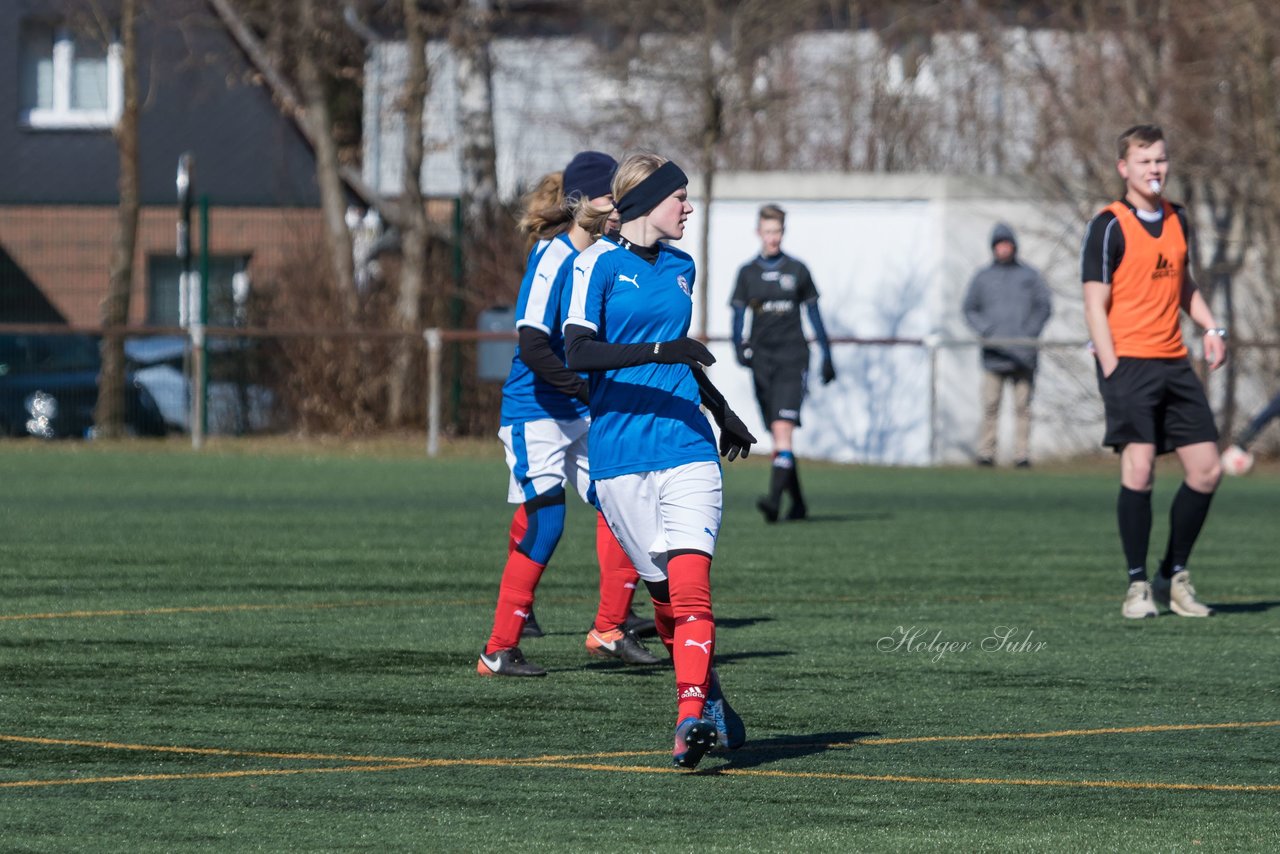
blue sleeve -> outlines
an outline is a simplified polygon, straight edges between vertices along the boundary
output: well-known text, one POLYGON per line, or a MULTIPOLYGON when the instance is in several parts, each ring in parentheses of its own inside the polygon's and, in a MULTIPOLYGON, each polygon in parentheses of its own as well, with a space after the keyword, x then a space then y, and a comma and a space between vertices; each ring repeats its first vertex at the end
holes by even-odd
POLYGON ((557 284, 571 251, 564 242, 556 240, 547 245, 539 244, 530 255, 530 263, 525 275, 517 305, 517 328, 530 326, 548 333, 554 330, 557 326, 560 309, 557 284))
POLYGON ((741 347, 743 340, 746 308, 745 304, 734 302, 733 307, 732 336, 732 341, 735 348, 741 347))
POLYGON ((809 319, 815 338, 823 352, 824 358, 831 359, 830 343, 821 316, 817 299, 805 303, 809 319))
POLYGON ((601 371, 644 364, 653 360, 653 343, 617 344, 597 341, 597 336, 604 324, 604 305, 614 277, 613 265, 601 254, 589 253, 574 260, 572 278, 572 292, 564 329, 566 362, 571 370, 578 371, 601 371))
POLYGON ((574 260, 571 276, 571 291, 569 297, 569 307, 566 313, 565 324, 577 324, 597 333, 603 324, 606 293, 613 277, 605 268, 612 266, 606 261, 602 265, 603 255, 588 251, 580 255, 574 260))

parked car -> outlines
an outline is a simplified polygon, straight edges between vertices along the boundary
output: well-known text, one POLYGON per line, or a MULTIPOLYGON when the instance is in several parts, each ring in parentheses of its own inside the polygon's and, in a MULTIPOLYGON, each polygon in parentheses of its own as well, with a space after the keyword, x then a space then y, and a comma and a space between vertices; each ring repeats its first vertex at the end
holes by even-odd
MULTIPOLYGON (((208 352, 211 365, 220 370, 212 370, 207 392, 207 429, 210 434, 236 435, 267 430, 273 424, 274 396, 269 389, 240 378, 232 366, 247 352, 245 342, 219 338, 208 341, 208 352)), ((168 429, 180 432, 190 432, 192 388, 186 370, 189 342, 183 337, 159 336, 125 340, 125 352, 137 382, 144 386, 156 402, 168 429)))
MULTIPOLYGON (((33 436, 46 439, 92 437, 98 378, 101 365, 98 340, 90 336, 42 334, 0 334, 0 434, 12 436, 33 436)), ((166 427, 154 398, 136 379, 133 372, 127 372, 125 388, 125 428, 128 433, 141 436, 165 435, 166 427)))

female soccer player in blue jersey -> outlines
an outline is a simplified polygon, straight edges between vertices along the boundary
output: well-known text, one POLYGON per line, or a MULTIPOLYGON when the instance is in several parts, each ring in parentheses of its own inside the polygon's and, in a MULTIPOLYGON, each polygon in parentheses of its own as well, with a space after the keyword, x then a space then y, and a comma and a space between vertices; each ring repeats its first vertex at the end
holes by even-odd
MULTIPOLYGON (((612 156, 588 150, 575 156, 563 172, 546 176, 528 197, 520 228, 534 241, 517 302, 519 344, 503 392, 500 435, 511 471, 509 501, 518 505, 511 526, 508 548, 491 635, 476 665, 482 676, 544 676, 546 671, 523 657, 518 642, 533 605, 535 588, 564 530, 566 481, 571 483, 584 500, 593 503, 587 451, 586 382, 564 364, 561 325, 562 297, 574 257, 593 242, 598 232, 588 232, 572 221, 571 205, 581 198, 611 205, 610 183, 617 166, 612 156)), ((631 665, 659 663, 623 626, 639 576, 601 515, 597 523, 597 551, 600 564, 600 605, 586 644, 589 654, 620 658, 631 665)))
MULTIPOLYGON (((739 747, 745 740, 745 727, 724 699, 713 666, 715 626, 710 597, 710 567, 721 520, 722 486, 716 436, 698 404, 705 404, 721 426, 720 451, 731 460, 756 441, 703 374, 702 367, 715 361, 704 345, 689 337, 695 270, 691 256, 662 242, 681 238, 692 208, 687 197, 687 178, 676 164, 650 153, 626 158, 612 183, 621 233, 604 237, 574 259, 571 297, 564 328, 568 366, 590 373, 592 475, 604 515, 649 588, 658 631, 674 660, 677 694, 674 764, 692 769, 712 746, 739 747)), ((578 206, 577 222, 588 230, 598 229, 611 209, 590 203, 578 206)))

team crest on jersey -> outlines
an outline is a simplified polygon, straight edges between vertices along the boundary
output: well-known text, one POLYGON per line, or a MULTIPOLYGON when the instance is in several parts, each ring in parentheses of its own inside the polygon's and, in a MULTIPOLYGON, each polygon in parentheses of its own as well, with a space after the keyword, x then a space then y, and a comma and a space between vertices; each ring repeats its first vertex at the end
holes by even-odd
POLYGON ((788 274, 782 274, 779 278, 779 285, 784 290, 792 291, 796 289, 797 280, 794 274, 786 273, 788 274))
POLYGON ((681 289, 686 295, 691 296, 690 288, 687 280, 683 275, 677 276, 677 283, 681 289))

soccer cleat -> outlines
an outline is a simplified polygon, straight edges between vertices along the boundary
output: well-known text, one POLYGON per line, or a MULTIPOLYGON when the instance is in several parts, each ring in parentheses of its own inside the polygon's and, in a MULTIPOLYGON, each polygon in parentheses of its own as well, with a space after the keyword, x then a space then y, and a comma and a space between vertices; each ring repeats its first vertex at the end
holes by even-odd
POLYGON ((779 509, 778 505, 767 498, 760 498, 756 504, 757 508, 762 514, 766 522, 771 523, 777 522, 779 514, 779 509))
POLYGON ((649 665, 661 663, 660 659, 649 652, 638 638, 628 632, 617 629, 601 632, 593 628, 588 634, 585 644, 588 654, 595 657, 619 658, 625 665, 649 665))
POLYGON ((1175 614, 1187 617, 1209 617, 1215 613, 1212 608, 1204 604, 1197 599, 1195 590, 1190 581, 1188 571, 1174 572, 1172 578, 1158 577, 1153 586, 1154 600, 1167 607, 1175 614))
POLYGON ((621 628, 625 632, 631 633, 638 638, 655 636, 657 633, 655 620, 642 617, 636 614, 633 609, 629 609, 625 620, 621 628))
POLYGON ((542 638, 545 634, 538 623, 532 607, 531 607, 527 618, 521 632, 521 637, 528 638, 542 638))
POLYGON ((546 670, 535 664, 527 661, 518 647, 513 647, 489 653, 482 652, 479 658, 476 669, 479 676, 541 677, 546 675, 546 670))
POLYGON ((1125 618, 1138 619, 1157 616, 1158 613, 1153 600, 1152 587, 1148 581, 1132 581, 1129 586, 1122 608, 1122 613, 1125 618))
POLYGON ((673 763, 676 768, 694 769, 708 750, 716 745, 718 736, 715 724, 711 720, 689 717, 680 722, 675 731, 673 755, 673 763))
POLYGON ((807 505, 801 498, 793 501, 792 505, 787 515, 787 520, 803 520, 807 518, 807 505))
POLYGON ((742 718, 732 709, 724 695, 718 680, 718 675, 712 669, 707 701, 704 708, 704 717, 714 722, 717 732, 717 747, 721 749, 736 750, 746 743, 746 729, 742 718))

